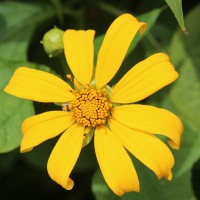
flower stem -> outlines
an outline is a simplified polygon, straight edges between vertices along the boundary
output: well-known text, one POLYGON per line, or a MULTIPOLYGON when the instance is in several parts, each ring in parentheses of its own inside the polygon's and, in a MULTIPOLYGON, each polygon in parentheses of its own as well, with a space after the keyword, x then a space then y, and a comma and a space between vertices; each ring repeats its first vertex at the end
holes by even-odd
POLYGON ((62 0, 50 0, 53 5, 55 8, 58 19, 61 26, 65 25, 64 24, 64 21, 63 8, 61 1, 62 0))
POLYGON ((145 35, 145 37, 148 41, 155 49, 164 53, 166 53, 165 49, 161 46, 159 42, 154 38, 150 32, 149 33, 145 35))

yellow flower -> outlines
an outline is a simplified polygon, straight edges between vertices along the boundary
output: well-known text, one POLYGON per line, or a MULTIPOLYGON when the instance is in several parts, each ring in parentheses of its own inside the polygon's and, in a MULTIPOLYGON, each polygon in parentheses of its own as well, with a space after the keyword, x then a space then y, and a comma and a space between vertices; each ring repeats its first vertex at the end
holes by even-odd
POLYGON ((162 53, 155 54, 137 64, 125 74, 125 75, 116 85, 111 88, 106 84, 111 80, 118 70, 124 58, 130 44, 132 40, 138 31, 141 33, 146 30, 146 24, 138 21, 136 18, 129 14, 123 14, 112 23, 106 34, 103 42, 98 54, 96 68, 93 72, 94 52, 94 48, 93 41, 95 32, 91 30, 84 31, 66 30, 63 37, 64 51, 67 62, 75 78, 69 75, 67 76, 74 84, 73 88, 61 79, 49 73, 25 67, 21 67, 16 70, 8 85, 6 86, 5 91, 15 96, 26 99, 42 102, 48 102, 61 103, 63 110, 46 112, 29 118, 24 121, 22 126, 23 138, 21 144, 21 152, 25 152, 31 150, 37 145, 62 133, 49 158, 47 166, 50 177, 64 188, 69 189, 73 188, 73 182, 69 177, 81 151, 83 143, 89 132, 94 131, 94 141, 96 156, 104 178, 109 186, 115 194, 120 195, 132 191, 139 192, 139 180, 133 164, 125 149, 126 149, 156 174, 159 179, 163 177, 169 180, 173 179, 171 170, 174 165, 174 158, 168 147, 160 140, 155 136, 159 134, 169 137, 169 145, 175 149, 179 149, 183 127, 181 122, 177 116, 167 110, 146 105, 136 104, 130 104, 144 99, 177 79, 178 75, 170 61, 168 56, 162 53))

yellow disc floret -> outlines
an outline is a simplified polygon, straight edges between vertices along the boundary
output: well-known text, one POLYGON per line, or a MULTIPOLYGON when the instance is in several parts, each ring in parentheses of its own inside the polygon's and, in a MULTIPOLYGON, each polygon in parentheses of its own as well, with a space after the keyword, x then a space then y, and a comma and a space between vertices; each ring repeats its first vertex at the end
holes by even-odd
POLYGON ((99 90, 94 88, 90 88, 88 89, 82 89, 80 92, 76 93, 76 97, 74 101, 72 103, 68 105, 69 109, 73 111, 76 121, 86 127, 96 127, 97 125, 101 125, 106 123, 107 118, 110 114, 110 112, 112 105, 109 101, 108 96, 106 90, 99 90))

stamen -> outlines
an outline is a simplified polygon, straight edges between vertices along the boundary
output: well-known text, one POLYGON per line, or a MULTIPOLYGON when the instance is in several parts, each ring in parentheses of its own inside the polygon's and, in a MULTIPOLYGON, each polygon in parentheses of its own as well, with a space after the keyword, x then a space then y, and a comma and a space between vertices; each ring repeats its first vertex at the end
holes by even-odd
POLYGON ((69 80, 70 79, 71 82, 73 82, 73 78, 71 74, 67 74, 66 76, 69 80))
POLYGON ((79 82, 74 78, 73 78, 71 74, 67 74, 66 76, 69 80, 70 78, 70 80, 74 85, 79 92, 82 88, 79 82))
POLYGON ((107 117, 110 116, 110 111, 112 107, 112 105, 109 101, 107 93, 107 91, 98 89, 98 90, 92 87, 88 88, 90 89, 82 89, 80 92, 76 93, 76 99, 70 104, 70 108, 73 110, 76 121, 84 126, 89 128, 91 127, 95 127, 99 125, 105 124, 107 120, 107 117))
POLYGON ((77 89, 79 92, 82 88, 79 82, 75 79, 74 80, 74 85, 77 89))
POLYGON ((76 96, 76 92, 73 90, 69 90, 69 92, 70 92, 74 95, 76 96))
POLYGON ((62 111, 69 111, 68 105, 63 105, 62 107, 62 111))

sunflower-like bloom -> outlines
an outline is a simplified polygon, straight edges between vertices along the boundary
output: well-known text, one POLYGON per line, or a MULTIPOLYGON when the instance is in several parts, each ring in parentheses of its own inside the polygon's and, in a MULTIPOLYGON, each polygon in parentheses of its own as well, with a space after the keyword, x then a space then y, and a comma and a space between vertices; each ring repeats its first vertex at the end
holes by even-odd
POLYGON ((174 158, 171 152, 165 143, 156 137, 159 134, 166 136, 169 140, 168 144, 174 149, 178 149, 180 145, 180 140, 183 130, 183 126, 179 118, 172 113, 164 109, 135 103, 146 98, 160 89, 176 80, 178 75, 170 61, 168 56, 162 53, 155 54, 137 64, 129 70, 117 84, 112 87, 107 85, 116 73, 121 65, 130 44, 132 40, 138 31, 141 35, 146 29, 146 24, 137 20, 136 18, 129 14, 123 14, 114 21, 109 28, 106 34, 98 54, 96 67, 93 71, 94 53, 94 30, 66 30, 63 37, 64 51, 67 62, 74 76, 67 75, 73 83, 73 88, 68 84, 56 76, 46 72, 25 67, 21 67, 16 70, 8 85, 6 86, 5 91, 17 97, 40 102, 48 102, 61 103, 63 110, 50 111, 30 117, 23 122, 22 128, 23 136, 21 144, 21 152, 25 152, 31 150, 37 145, 62 133, 48 160, 47 169, 50 177, 64 188, 70 190, 73 186, 73 182, 69 176, 78 158, 87 135, 92 131, 94 134, 94 142, 96 157, 105 180, 114 193, 120 196, 126 192, 134 191, 138 192, 140 189, 138 177, 132 161, 127 152, 128 151, 155 173, 159 180, 163 177, 169 180, 173 179, 171 170, 174 165, 174 158))

